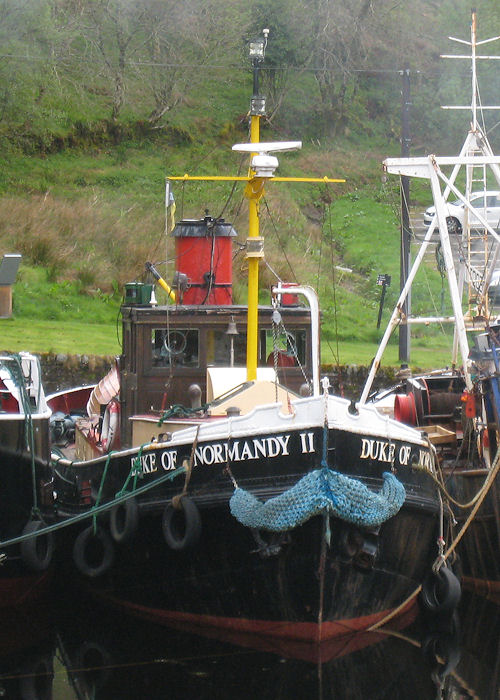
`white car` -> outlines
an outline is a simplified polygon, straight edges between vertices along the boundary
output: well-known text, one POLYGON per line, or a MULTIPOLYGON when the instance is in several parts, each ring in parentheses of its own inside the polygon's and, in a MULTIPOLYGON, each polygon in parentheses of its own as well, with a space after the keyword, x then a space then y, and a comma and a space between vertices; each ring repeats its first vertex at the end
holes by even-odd
POLYGON ((488 296, 490 304, 498 304, 500 301, 500 268, 493 271, 488 290, 488 296))
MULTIPOLYGON (((496 191, 485 191, 472 193, 469 200, 471 205, 488 223, 492 228, 496 229, 500 228, 500 192, 496 191)), ((460 234, 463 229, 465 214, 465 205, 459 200, 446 203, 448 212, 447 219, 449 233, 460 234)), ((428 227, 431 223, 435 214, 435 207, 431 206, 424 212, 424 225, 428 227)), ((469 218, 470 226, 476 228, 481 227, 480 220, 469 211, 469 218)))

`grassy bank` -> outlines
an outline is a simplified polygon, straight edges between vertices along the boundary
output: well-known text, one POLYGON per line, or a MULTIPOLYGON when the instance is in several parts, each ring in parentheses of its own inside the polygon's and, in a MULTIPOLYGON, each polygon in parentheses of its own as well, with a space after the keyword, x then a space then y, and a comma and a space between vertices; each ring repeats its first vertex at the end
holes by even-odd
MULTIPOLYGON (((46 352, 55 353, 99 355, 119 355, 121 347, 121 328, 119 320, 109 323, 99 323, 83 321, 46 321, 13 318, 0 320, 1 350, 15 352, 26 350, 38 353, 46 352)), ((346 364, 369 365, 377 350, 377 344, 356 342, 340 342, 337 349, 336 343, 322 341, 322 361, 324 365, 346 364)), ((417 340, 411 344, 411 368, 430 369, 450 364, 449 339, 443 336, 431 344, 417 340)), ((397 339, 387 349, 382 362, 384 366, 399 366, 397 339)))
MULTIPOLYGON (((172 241, 165 238, 164 178, 167 173, 236 172, 243 166, 225 142, 213 148, 157 148, 126 144, 91 153, 67 151, 42 157, 5 156, 0 184, 0 252, 22 252, 23 260, 13 292, 13 318, 0 321, 3 349, 82 353, 111 355, 119 352, 119 308, 125 282, 145 279, 145 260, 155 261, 165 278, 171 281, 175 267, 172 241)), ((344 145, 326 146, 309 146, 298 154, 284 154, 281 175, 326 174, 347 178, 346 184, 333 186, 269 184, 261 208, 261 231, 264 236, 267 266, 261 265, 261 302, 268 303, 268 291, 278 275, 282 280, 310 284, 318 291, 322 310, 323 360, 325 364, 370 364, 383 331, 376 328, 382 289, 377 283, 378 274, 390 274, 393 281, 387 289, 381 327, 387 322, 398 293, 399 266, 398 183, 381 184, 379 166, 383 151, 356 155, 344 145)), ((247 209, 242 192, 225 183, 197 183, 176 186, 176 219, 203 216, 205 209, 232 222, 238 232, 234 250, 234 293, 236 303, 245 303, 247 267, 242 250, 247 235, 247 209)), ((442 283, 432 251, 414 283, 412 299, 413 312, 428 314, 439 308, 444 316, 449 310, 448 293, 442 294, 442 283)), ((447 342, 440 333, 425 328, 413 329, 411 364, 426 368, 448 363, 447 342)), ((384 364, 399 365, 397 339, 384 356, 384 364)), ((423 208, 426 193, 415 189, 414 196, 423 208)))

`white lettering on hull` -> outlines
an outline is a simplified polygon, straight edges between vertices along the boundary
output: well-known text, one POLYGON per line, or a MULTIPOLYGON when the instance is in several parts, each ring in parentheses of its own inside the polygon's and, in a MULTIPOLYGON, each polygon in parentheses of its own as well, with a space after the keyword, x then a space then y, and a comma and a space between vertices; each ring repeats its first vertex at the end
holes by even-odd
MULTIPOLYGON (((368 438, 362 438, 361 444, 360 459, 369 459, 383 463, 394 464, 396 456, 396 454, 400 465, 405 466, 409 465, 412 449, 410 445, 403 445, 396 449, 396 445, 392 442, 368 438)), ((430 453, 420 448, 419 455, 419 462, 430 468, 431 464, 430 453)))
MULTIPOLYGON (((208 443, 200 444, 195 448, 193 466, 207 466, 253 460, 264 459, 270 459, 289 456, 291 433, 274 436, 232 441, 228 443, 208 443)), ((158 453, 148 452, 139 457, 141 471, 143 475, 158 471, 159 464, 164 471, 168 471, 176 469, 178 465, 178 449, 170 449, 158 453)), ((300 433, 300 447, 302 454, 315 452, 314 437, 314 432, 300 433)), ((138 456, 131 457, 131 464, 134 465, 138 456)))

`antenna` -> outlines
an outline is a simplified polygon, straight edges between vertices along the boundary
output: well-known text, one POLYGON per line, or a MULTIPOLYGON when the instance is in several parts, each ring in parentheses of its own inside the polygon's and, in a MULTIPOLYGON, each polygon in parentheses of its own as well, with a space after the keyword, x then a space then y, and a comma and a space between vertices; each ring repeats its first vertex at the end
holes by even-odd
POLYGON ((274 156, 269 154, 273 152, 282 152, 300 149, 302 146, 302 141, 296 141, 292 142, 254 142, 234 145, 231 150, 244 153, 254 153, 251 162, 251 167, 255 172, 257 177, 269 178, 274 176, 274 173, 279 164, 278 159, 274 156))
MULTIPOLYGON (((458 110, 472 110, 472 130, 476 132, 478 128, 477 119, 477 105, 478 101, 477 86, 476 60, 500 60, 500 56, 496 55, 477 55, 476 50, 477 46, 493 42, 499 40, 500 36, 496 36, 489 39, 483 40, 478 42, 476 36, 476 13, 474 9, 472 12, 471 31, 471 40, 467 41, 453 37, 449 37, 450 40, 471 47, 471 55, 459 55, 455 54, 447 55, 441 55, 440 58, 466 59, 471 61, 472 91, 472 101, 471 105, 452 106, 442 106, 443 109, 458 110)), ((481 110, 500 110, 500 105, 482 105, 481 110)))

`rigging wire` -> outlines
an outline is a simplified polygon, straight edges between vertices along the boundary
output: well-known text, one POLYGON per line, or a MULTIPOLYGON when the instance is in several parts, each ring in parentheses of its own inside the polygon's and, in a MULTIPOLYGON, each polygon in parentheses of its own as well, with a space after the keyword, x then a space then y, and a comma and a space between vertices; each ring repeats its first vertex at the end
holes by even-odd
POLYGON ((281 250, 290 270, 295 282, 298 282, 298 279, 296 275, 292 265, 287 255, 285 247, 281 239, 273 216, 271 212, 266 197, 263 198, 265 208, 268 215, 270 219, 272 227, 278 241, 281 250))
MULTIPOLYGON (((331 257, 332 279, 333 300, 334 322, 335 349, 334 351, 331 345, 329 339, 327 339, 327 344, 331 352, 337 367, 340 368, 339 336, 338 329, 338 309, 336 293, 336 288, 337 284, 336 279, 336 272, 334 252, 334 243, 333 228, 331 214, 331 206, 328 206, 328 227, 330 235, 330 251, 331 257)), ((343 389, 340 387, 341 394, 343 394, 343 389)))

